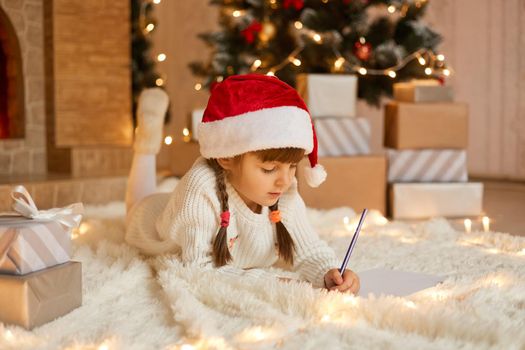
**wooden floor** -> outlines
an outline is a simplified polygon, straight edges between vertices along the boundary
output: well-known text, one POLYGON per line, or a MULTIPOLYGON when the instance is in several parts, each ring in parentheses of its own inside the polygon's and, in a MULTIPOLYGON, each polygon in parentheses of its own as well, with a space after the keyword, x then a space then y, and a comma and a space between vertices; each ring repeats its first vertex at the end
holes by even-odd
POLYGON ((511 182, 489 181, 483 181, 485 186, 484 199, 484 204, 483 206, 487 216, 491 219, 490 227, 492 231, 504 232, 516 235, 525 236, 525 182, 511 182))

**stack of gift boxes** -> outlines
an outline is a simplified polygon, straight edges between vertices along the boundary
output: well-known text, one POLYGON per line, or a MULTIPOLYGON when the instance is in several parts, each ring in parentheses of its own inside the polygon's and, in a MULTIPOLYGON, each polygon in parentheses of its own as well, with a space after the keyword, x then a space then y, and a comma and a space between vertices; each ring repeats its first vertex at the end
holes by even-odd
POLYGON ((371 128, 370 119, 356 115, 357 87, 357 77, 353 75, 317 74, 299 74, 297 78, 296 88, 308 107, 316 129, 318 144, 319 163, 324 166, 328 174, 326 181, 317 188, 310 188, 304 180, 303 166, 299 166, 297 172, 299 191, 308 206, 316 208, 330 208, 344 206, 348 206, 360 211, 363 208, 376 209, 384 213, 386 208, 386 158, 382 155, 372 155, 370 150, 371 128))
POLYGON ((482 204, 483 184, 468 182, 466 149, 468 140, 468 109, 466 104, 454 102, 451 88, 434 81, 413 81, 394 85, 394 101, 385 106, 385 135, 384 144, 387 149, 389 194, 389 213, 395 219, 416 219, 439 216, 450 217, 479 216, 482 212, 482 204))
POLYGON ((14 206, 16 212, 0 214, 0 323, 17 325, 30 329, 39 326, 65 314, 81 305, 82 301, 82 284, 81 263, 71 261, 71 231, 79 225, 81 208, 79 203, 65 208, 39 212, 29 194, 23 187, 18 186, 13 190, 14 206))

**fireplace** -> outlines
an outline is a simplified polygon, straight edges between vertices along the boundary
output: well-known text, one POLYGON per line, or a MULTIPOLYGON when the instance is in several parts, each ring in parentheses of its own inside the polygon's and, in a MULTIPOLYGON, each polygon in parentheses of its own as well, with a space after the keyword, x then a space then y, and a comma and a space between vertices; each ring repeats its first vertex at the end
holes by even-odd
POLYGON ((25 0, 0 0, 0 180, 4 177, 17 177, 21 175, 46 173, 46 135, 44 49, 44 37, 43 33, 44 23, 42 2, 25 0))
POLYGON ((0 139, 17 138, 23 138, 25 126, 23 93, 24 89, 22 77, 22 66, 20 46, 18 40, 16 32, 7 16, 5 12, 0 8, 0 139))
POLYGON ((130 34, 129 0, 102 1, 68 0, 0 0, 0 183, 17 182, 24 178, 39 179, 60 176, 82 177, 111 175, 127 173, 131 159, 131 144, 133 133, 131 113, 130 34))

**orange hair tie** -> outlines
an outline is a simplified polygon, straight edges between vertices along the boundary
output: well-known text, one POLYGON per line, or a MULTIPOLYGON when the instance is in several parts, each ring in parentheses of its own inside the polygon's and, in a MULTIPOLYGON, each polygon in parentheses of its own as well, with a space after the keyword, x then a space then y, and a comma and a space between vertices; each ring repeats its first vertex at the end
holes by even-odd
POLYGON ((276 211, 271 211, 269 217, 270 215, 270 220, 274 223, 280 222, 281 220, 281 214, 279 210, 274 210, 276 211))

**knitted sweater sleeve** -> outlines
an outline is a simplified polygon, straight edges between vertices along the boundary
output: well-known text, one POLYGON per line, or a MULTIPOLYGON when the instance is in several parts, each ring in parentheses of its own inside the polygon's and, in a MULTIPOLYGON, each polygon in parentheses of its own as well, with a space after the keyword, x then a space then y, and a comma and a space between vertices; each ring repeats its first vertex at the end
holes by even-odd
MULTIPOLYGON (((212 251, 213 241, 218 231, 220 224, 220 204, 216 195, 214 174, 204 169, 196 168, 194 173, 182 179, 175 190, 164 211, 157 221, 157 230, 163 236, 175 241, 181 249, 181 260, 187 266, 196 266, 209 269, 214 268, 212 251)), ((226 265, 215 269, 227 275, 251 277, 256 278, 275 278, 275 276, 261 269, 244 269, 230 265, 226 265)))
POLYGON ((306 207, 304 202, 297 191, 297 185, 295 180, 294 183, 288 192, 285 206, 280 206, 283 222, 293 239, 295 246, 294 264, 293 269, 302 277, 311 282, 314 287, 324 287, 324 276, 327 271, 333 268, 337 268, 337 262, 334 251, 329 247, 327 243, 320 238, 309 221, 306 212, 306 207))

